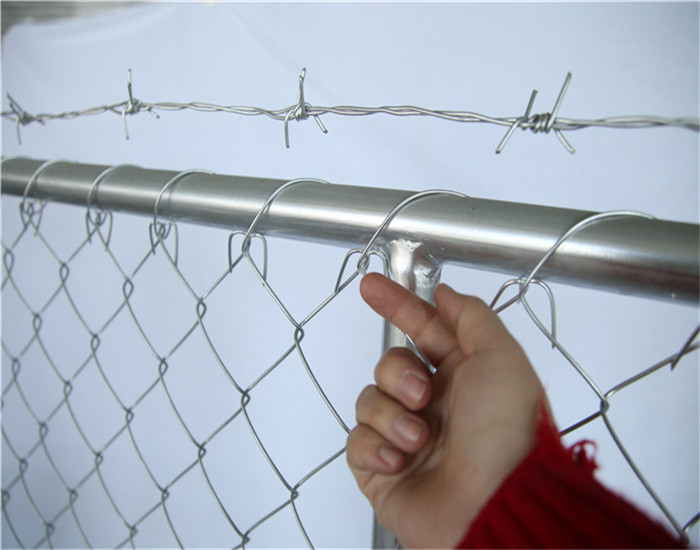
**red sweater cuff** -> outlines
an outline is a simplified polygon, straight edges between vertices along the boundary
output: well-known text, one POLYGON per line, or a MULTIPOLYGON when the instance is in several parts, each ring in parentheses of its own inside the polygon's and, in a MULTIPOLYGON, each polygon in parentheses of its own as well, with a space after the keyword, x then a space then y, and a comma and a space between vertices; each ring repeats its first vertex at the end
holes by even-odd
POLYGON ((581 442, 568 449, 563 447, 559 434, 547 415, 543 415, 534 448, 504 482, 479 514, 457 548, 684 548, 684 544, 628 502, 604 487, 592 476, 597 464, 586 453, 588 442, 581 442))

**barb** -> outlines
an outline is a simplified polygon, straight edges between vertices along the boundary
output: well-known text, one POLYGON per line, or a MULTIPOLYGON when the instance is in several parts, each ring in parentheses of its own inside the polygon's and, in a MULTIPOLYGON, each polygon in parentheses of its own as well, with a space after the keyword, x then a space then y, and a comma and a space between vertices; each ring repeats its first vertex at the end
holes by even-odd
MULTIPOLYGON (((311 108, 311 105, 305 102, 304 89, 304 81, 306 73, 306 68, 303 68, 299 77, 299 82, 297 102, 293 107, 289 109, 284 119, 284 131, 286 148, 290 148, 288 124, 290 118, 293 118, 299 121, 308 119, 311 108)), ((319 116, 314 114, 313 117, 320 129, 324 134, 328 132, 321 120, 319 116)))
POLYGON ((378 106, 372 107, 347 105, 329 106, 313 106, 305 100, 304 85, 307 68, 303 68, 299 76, 297 100, 293 105, 278 110, 254 106, 220 105, 197 101, 185 102, 144 102, 134 98, 132 89, 131 72, 129 68, 127 83, 128 100, 117 103, 101 105, 80 110, 32 115, 23 110, 16 101, 6 94, 10 103, 10 110, 1 112, 1 116, 16 123, 19 143, 19 126, 37 122, 43 124, 49 120, 68 120, 80 117, 112 113, 121 116, 125 138, 130 139, 125 116, 147 111, 156 118, 160 118, 156 111, 176 111, 189 110, 212 113, 225 113, 242 116, 265 116, 283 123, 286 147, 290 148, 289 123, 291 119, 302 121, 312 116, 324 135, 328 131, 320 118, 325 115, 331 115, 355 117, 381 114, 399 117, 425 116, 460 123, 482 123, 508 127, 495 152, 500 154, 516 129, 529 130, 533 133, 554 133, 565 148, 572 154, 575 150, 565 137, 564 132, 593 127, 627 129, 638 129, 664 126, 688 129, 696 132, 700 131, 700 120, 696 117, 621 116, 592 119, 559 118, 558 113, 573 76, 568 72, 551 113, 531 114, 537 92, 533 90, 524 115, 515 117, 492 116, 464 110, 442 110, 410 105, 378 106))
POLYGON ((16 133, 18 142, 21 146, 22 143, 20 129, 20 125, 27 125, 33 122, 37 121, 44 125, 44 121, 33 116, 23 109, 20 106, 8 93, 5 94, 10 104, 10 108, 16 119, 16 133))
POLYGON ((506 133, 497 147, 496 154, 500 154, 503 149, 510 138, 517 128, 529 119, 531 110, 533 106, 537 93, 537 90, 533 90, 528 104, 525 112, 524 116, 519 118, 515 120, 506 133))
POLYGON ((524 116, 515 120, 499 144, 496 150, 496 154, 500 154, 515 130, 519 127, 524 130, 528 129, 535 133, 543 132, 548 133, 553 129, 557 137, 565 148, 571 153, 575 153, 575 149, 566 139, 559 128, 554 127, 557 115, 565 94, 568 89, 572 76, 573 75, 569 72, 566 77, 551 113, 548 113, 531 116, 530 115, 538 90, 533 90, 527 107, 524 116))
POLYGON ((159 115, 152 110, 152 107, 138 100, 133 98, 132 87, 131 69, 128 69, 127 86, 128 99, 125 103, 121 111, 121 115, 125 139, 129 140, 129 135, 126 120, 126 114, 131 115, 139 113, 142 110, 149 112, 154 118, 159 119, 159 115))

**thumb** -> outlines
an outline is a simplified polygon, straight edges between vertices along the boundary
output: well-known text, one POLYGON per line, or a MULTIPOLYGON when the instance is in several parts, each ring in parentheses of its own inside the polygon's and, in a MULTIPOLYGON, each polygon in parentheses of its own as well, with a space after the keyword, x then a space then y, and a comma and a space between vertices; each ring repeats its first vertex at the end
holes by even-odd
POLYGON ((456 337, 463 353, 468 357, 478 352, 484 351, 515 342, 499 318, 487 304, 480 299, 473 296, 468 296, 458 293, 446 284, 439 284, 434 293, 434 299, 439 317, 446 329, 456 337))

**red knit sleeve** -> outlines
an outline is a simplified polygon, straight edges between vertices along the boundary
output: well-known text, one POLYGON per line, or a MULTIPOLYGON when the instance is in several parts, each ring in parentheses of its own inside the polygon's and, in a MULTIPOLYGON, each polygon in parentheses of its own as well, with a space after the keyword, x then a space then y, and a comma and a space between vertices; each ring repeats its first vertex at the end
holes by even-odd
POLYGON ((535 447, 506 480, 476 518, 457 548, 684 548, 684 544, 625 500, 606 489, 592 475, 597 465, 586 454, 586 442, 577 444, 569 450, 564 448, 555 427, 548 420, 543 420, 538 430, 535 447))

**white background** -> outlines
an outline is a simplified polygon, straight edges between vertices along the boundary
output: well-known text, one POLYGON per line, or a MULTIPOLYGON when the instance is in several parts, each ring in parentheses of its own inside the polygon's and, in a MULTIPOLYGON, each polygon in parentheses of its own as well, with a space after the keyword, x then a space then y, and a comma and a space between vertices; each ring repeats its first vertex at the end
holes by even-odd
MULTIPOLYGON (((698 4, 454 3, 158 3, 76 20, 17 26, 3 39, 2 86, 28 113, 51 113, 126 100, 126 70, 132 69, 134 96, 144 101, 193 101, 278 108, 295 103, 300 69, 306 67, 306 100, 313 105, 402 105, 474 111, 495 116, 522 115, 533 88, 540 90, 533 112, 550 111, 568 70, 574 76, 559 113, 565 118, 593 118, 618 115, 698 116, 698 4)), ((588 129, 566 134, 578 152, 571 156, 553 136, 516 132, 501 155, 493 153, 505 130, 501 127, 379 115, 360 118, 324 117, 329 133, 323 136, 312 120, 290 123, 291 149, 284 148, 283 124, 269 119, 194 112, 163 112, 159 121, 144 113, 127 118, 130 140, 124 140, 120 117, 111 114, 21 127, 23 145, 17 143, 14 123, 3 120, 3 155, 176 169, 203 168, 221 173, 289 179, 311 176, 339 183, 409 189, 448 188, 479 197, 600 211, 617 209, 640 210, 661 218, 698 223, 698 135, 689 131, 669 128, 637 130, 588 129)), ((684 523, 698 511, 698 358, 693 354, 672 373, 665 369, 617 398, 610 416, 632 455, 678 521, 684 523)), ((698 321, 696 308, 557 287, 560 338, 604 390, 678 350, 698 321)), ((334 370, 327 382, 342 417, 352 426, 354 396, 369 381, 378 353, 380 324, 359 302, 355 285, 327 321, 309 331, 309 346, 320 371, 334 370)), ((340 458, 312 488, 301 512, 313 543, 321 546, 367 546, 370 542, 370 512, 340 458)), ((275 242, 271 254, 271 276, 293 312, 308 313, 331 289, 345 251, 275 242)), ((562 427, 598 409, 595 397, 518 310, 505 315, 541 374, 562 427)), ((600 477, 659 518, 659 512, 617 451, 599 420, 571 438, 589 437, 599 442, 600 477)), ((193 230, 189 257, 183 252, 184 271, 203 288, 226 259, 226 232, 207 237, 193 230), (203 267, 213 257, 216 267, 203 267)), ((505 278, 447 267, 444 278, 460 290, 491 299, 505 278)), ((285 522, 261 530, 252 545, 304 545, 290 512, 285 522)), ((54 239, 83 225, 82 210, 72 219, 60 209, 43 223, 54 239)), ((177 300, 164 291, 162 308, 144 312, 162 329, 176 316, 177 300)), ((25 507, 29 545, 42 536, 32 511, 25 507)), ((6 335, 17 318, 8 297, 3 304, 3 329, 6 335)), ((259 289, 235 299, 236 308, 250 314, 259 289)), ((4 448, 3 487, 18 470, 4 448)), ((337 451, 343 440, 334 426, 322 445, 337 451)), ((194 533, 186 545, 227 545, 226 538, 197 539, 194 533)), ((3 209, 3 243, 17 230, 3 209)), ((143 224, 136 235, 122 234, 123 242, 148 242, 143 224)), ((311 444, 296 433, 278 445, 311 444)), ((259 342, 246 340, 246 349, 267 349, 267 335, 259 342)), ((8 382, 8 355, 3 353, 3 388, 8 382)), ((286 411, 283 398, 274 398, 269 407, 286 411)), ((3 424, 13 423, 9 404, 3 409, 3 424)), ((305 466, 289 466, 297 480, 305 466)), ((2 544, 15 544, 5 527, 2 544)), ((173 539, 154 539, 153 544, 173 545, 173 539)), ((83 287, 96 286, 97 270, 83 287)), ((17 202, 4 200, 14 215, 17 202)), ((190 516, 179 525, 198 523, 190 516)), ((282 396, 290 387, 279 381, 282 396)))

